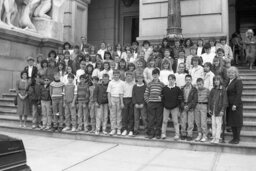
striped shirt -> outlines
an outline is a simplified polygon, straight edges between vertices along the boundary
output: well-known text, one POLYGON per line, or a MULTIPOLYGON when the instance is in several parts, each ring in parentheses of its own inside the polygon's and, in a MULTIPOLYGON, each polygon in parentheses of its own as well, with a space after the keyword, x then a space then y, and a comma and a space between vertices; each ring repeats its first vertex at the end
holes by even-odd
POLYGON ((54 99, 58 99, 63 97, 64 85, 64 83, 60 81, 58 82, 53 81, 50 85, 51 98, 54 99))
POLYGON ((162 89, 163 89, 165 85, 159 80, 156 82, 153 81, 149 83, 144 94, 144 98, 146 102, 161 102, 162 100, 162 89))
POLYGON ((209 89, 205 88, 201 89, 198 89, 198 103, 207 103, 208 102, 208 98, 210 93, 209 89))

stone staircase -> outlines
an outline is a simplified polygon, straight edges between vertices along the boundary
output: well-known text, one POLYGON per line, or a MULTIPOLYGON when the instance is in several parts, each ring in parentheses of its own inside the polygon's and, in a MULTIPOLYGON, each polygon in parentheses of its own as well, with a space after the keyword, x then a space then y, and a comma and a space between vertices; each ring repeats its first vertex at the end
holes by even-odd
MULTIPOLYGON (((116 137, 104 136, 97 136, 92 134, 78 133, 54 133, 45 131, 35 130, 31 130, 32 122, 31 116, 28 117, 28 128, 19 128, 19 121, 18 117, 16 113, 16 106, 14 106, 13 101, 16 94, 15 90, 11 89, 9 93, 2 94, 2 98, 0 98, 0 131, 11 132, 15 132, 29 134, 35 134, 41 136, 65 138, 85 140, 101 142, 117 142, 123 144, 140 145, 144 146, 161 147, 196 150, 207 151, 229 152, 233 153, 256 154, 256 71, 254 70, 251 71, 245 68, 240 67, 240 76, 243 81, 244 86, 242 99, 244 106, 244 125, 241 132, 241 141, 239 145, 231 145, 227 143, 231 138, 231 133, 226 133, 226 143, 217 145, 213 145, 209 143, 205 143, 189 142, 183 141, 175 142, 172 138, 168 138, 165 140, 148 140, 143 137, 145 136, 127 137, 122 137, 114 136, 116 137)), ((168 128, 168 137, 174 137, 174 132, 173 128, 168 128)))

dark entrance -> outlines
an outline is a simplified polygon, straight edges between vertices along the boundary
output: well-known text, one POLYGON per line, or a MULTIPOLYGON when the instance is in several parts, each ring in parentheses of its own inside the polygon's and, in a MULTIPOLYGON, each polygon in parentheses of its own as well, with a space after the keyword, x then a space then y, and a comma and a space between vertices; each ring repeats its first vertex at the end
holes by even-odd
POLYGON ((124 45, 129 44, 130 44, 134 41, 136 41, 136 39, 139 35, 139 17, 137 16, 125 16, 123 22, 124 22, 123 25, 123 43, 124 45))

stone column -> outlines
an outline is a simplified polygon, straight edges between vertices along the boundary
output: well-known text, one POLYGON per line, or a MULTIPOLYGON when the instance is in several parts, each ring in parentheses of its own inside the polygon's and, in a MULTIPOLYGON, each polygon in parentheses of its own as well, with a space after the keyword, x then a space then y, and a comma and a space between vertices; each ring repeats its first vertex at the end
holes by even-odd
POLYGON ((180 0, 168 0, 168 20, 167 37, 171 39, 172 39, 176 38, 181 39, 182 37, 181 18, 181 13, 180 0))

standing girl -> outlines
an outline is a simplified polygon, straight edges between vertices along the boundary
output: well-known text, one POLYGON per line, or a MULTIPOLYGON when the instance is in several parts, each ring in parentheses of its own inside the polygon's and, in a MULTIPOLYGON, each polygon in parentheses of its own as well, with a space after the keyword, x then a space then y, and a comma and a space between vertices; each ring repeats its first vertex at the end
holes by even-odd
POLYGON ((103 62, 100 61, 96 62, 96 65, 94 71, 93 69, 92 77, 98 76, 96 77, 100 78, 100 73, 102 70, 102 63, 103 62))
POLYGON ((119 63, 118 69, 120 72, 120 79, 123 81, 125 81, 125 77, 126 67, 126 61, 123 59, 121 59, 119 63))
POLYGON ((155 68, 155 62, 154 58, 149 58, 148 65, 149 66, 145 68, 143 74, 145 81, 147 84, 153 80, 152 72, 155 68))
POLYGON ((167 60, 169 59, 164 59, 162 62, 160 74, 159 80, 165 84, 166 85, 168 85, 169 84, 168 77, 170 74, 174 74, 173 69, 172 71, 172 66, 171 61, 167 60))
POLYGON ((246 59, 249 63, 249 69, 251 70, 255 60, 256 52, 256 39, 255 39, 253 30, 249 29, 246 33, 246 38, 244 43, 246 47, 246 59))

